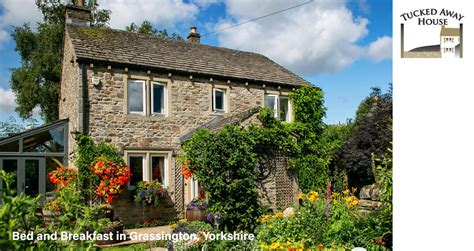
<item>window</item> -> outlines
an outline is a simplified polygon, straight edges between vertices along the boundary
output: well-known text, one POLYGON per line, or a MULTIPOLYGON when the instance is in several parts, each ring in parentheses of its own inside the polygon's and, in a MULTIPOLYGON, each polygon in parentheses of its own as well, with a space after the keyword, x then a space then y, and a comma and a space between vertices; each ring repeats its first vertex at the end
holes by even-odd
POLYGON ((163 186, 168 187, 169 185, 168 176, 169 178, 168 161, 168 154, 164 153, 155 153, 149 152, 137 153, 133 152, 128 154, 128 162, 132 175, 129 185, 131 187, 135 187, 139 181, 147 181, 158 180, 163 186))
POLYGON ((151 100, 151 108, 152 114, 165 114, 165 101, 166 97, 165 95, 166 85, 161 83, 156 82, 152 82, 151 85, 152 85, 151 100))
POLYGON ((141 154, 132 154, 134 155, 129 155, 128 162, 132 176, 129 185, 132 186, 136 186, 138 182, 144 180, 143 176, 144 172, 143 172, 145 164, 144 159, 145 161, 145 155, 141 154))
POLYGON ((213 89, 213 111, 217 111, 224 112, 226 109, 225 94, 226 94, 225 90, 221 89, 215 89, 217 88, 213 89))
POLYGON ((265 107, 267 107, 274 112, 274 117, 286 122, 290 122, 291 120, 291 105, 289 97, 285 96, 275 95, 266 95, 265 98, 264 103, 265 107))
POLYGON ((139 80, 132 80, 128 81, 128 112, 131 114, 140 114, 145 115, 146 113, 146 102, 145 81, 139 80))
POLYGON ((289 122, 290 120, 289 108, 290 104, 289 99, 288 97, 280 96, 279 99, 279 117, 282 121, 286 121, 289 122))
POLYGON ((141 80, 129 80, 128 83, 127 99, 128 101, 128 114, 151 115, 155 115, 157 114, 166 115, 167 111, 167 84, 162 82, 158 82, 141 80))

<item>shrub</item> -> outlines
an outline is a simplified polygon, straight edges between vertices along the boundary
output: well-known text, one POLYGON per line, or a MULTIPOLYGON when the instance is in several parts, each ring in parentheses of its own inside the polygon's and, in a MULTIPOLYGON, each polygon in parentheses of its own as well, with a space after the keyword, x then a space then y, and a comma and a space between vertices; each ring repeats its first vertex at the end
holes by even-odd
POLYGON ((101 197, 106 199, 107 203, 112 203, 114 198, 118 198, 118 194, 122 192, 127 184, 130 178, 131 174, 130 170, 123 161, 114 162, 106 159, 104 157, 100 157, 91 168, 91 172, 100 177, 100 183, 96 190, 96 194, 101 197))
POLYGON ((40 230, 41 220, 37 217, 36 212, 41 195, 33 198, 24 194, 16 195, 16 189, 10 187, 16 178, 13 173, 6 173, 5 170, 0 170, 0 176, 3 181, 4 188, 1 191, 0 196, 2 203, 0 213, 0 250, 24 250, 36 246, 34 240, 18 241, 13 241, 13 232, 18 232, 25 233, 32 232, 36 235, 40 230))
POLYGON ((254 150, 254 143, 247 129, 241 128, 237 126, 227 126, 219 132, 213 133, 203 130, 197 131, 190 140, 185 143, 183 147, 192 172, 203 185, 205 190, 208 195, 208 203, 207 210, 212 213, 217 214, 224 218, 222 226, 230 230, 239 229, 252 229, 255 224, 255 219, 260 213, 260 207, 256 190, 257 175, 255 169, 257 165, 257 159, 254 150))
POLYGON ((109 161, 117 163, 121 162, 124 163, 122 156, 118 153, 116 148, 113 145, 105 143, 95 144, 91 137, 83 135, 78 135, 76 139, 77 149, 77 157, 75 161, 75 165, 78 170, 78 181, 79 191, 85 202, 91 201, 96 191, 94 188, 98 185, 100 181, 99 177, 91 171, 92 164, 96 163, 97 159, 101 157, 109 161))

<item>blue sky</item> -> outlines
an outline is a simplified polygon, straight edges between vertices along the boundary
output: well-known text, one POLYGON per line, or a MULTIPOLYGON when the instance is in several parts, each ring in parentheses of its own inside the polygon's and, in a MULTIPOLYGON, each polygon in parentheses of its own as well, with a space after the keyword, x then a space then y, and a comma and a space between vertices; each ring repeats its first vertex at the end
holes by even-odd
MULTIPOLYGON (((328 109, 325 122, 331 124, 345 121, 353 116, 361 100, 369 94, 370 87, 377 86, 386 91, 392 80, 391 44, 392 30, 392 2, 388 0, 375 0, 337 1, 321 0, 263 19, 215 34, 202 37, 201 42, 206 44, 262 53, 298 74, 312 83, 322 88, 325 93, 325 103, 328 109)), ((203 35, 218 29, 306 2, 305 0, 286 1, 280 0, 261 0, 257 6, 252 0, 164 0, 160 3, 150 0, 137 0, 138 4, 130 4, 124 0, 99 0, 100 7, 113 10, 111 27, 121 29, 131 22, 140 23, 144 20, 150 20, 155 27, 186 36, 190 26, 197 26, 199 32, 203 35)), ((12 95, 9 85, 10 69, 19 65, 19 57, 14 50, 14 44, 8 33, 12 32, 12 25, 20 25, 25 22, 35 22, 41 17, 30 0, 0 0, 0 96, 0 122, 11 116, 18 118, 13 110, 12 95)))

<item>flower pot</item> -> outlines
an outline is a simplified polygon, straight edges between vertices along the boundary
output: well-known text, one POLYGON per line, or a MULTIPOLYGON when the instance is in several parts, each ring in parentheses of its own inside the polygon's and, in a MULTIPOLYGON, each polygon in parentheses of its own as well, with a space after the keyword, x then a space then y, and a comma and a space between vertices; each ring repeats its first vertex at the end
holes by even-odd
POLYGON ((189 221, 206 221, 207 213, 206 215, 205 209, 193 207, 187 207, 186 210, 186 220, 189 221))

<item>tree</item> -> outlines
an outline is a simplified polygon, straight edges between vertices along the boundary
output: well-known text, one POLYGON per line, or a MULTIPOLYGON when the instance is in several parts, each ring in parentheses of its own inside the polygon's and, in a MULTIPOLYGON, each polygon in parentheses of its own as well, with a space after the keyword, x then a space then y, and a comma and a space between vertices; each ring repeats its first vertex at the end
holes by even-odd
POLYGON ((149 21, 143 21, 141 25, 137 26, 133 21, 128 27, 127 25, 125 29, 130 32, 138 33, 143 34, 157 36, 162 38, 178 40, 179 41, 183 41, 183 38, 178 34, 173 32, 170 36, 166 29, 160 30, 157 29, 153 27, 149 21))
MULTIPOLYGON (((22 118, 30 118, 36 106, 41 109, 40 114, 46 123, 58 119, 58 110, 59 90, 61 69, 61 59, 62 41, 65 22, 64 17, 65 5, 57 1, 43 1, 37 0, 36 5, 43 15, 43 20, 37 24, 37 31, 33 30, 28 23, 21 26, 15 27, 14 31, 12 35, 16 45, 15 50, 20 54, 21 60, 21 66, 17 68, 12 68, 11 82, 11 87, 16 96, 16 101, 18 105, 16 110, 22 118)), ((98 9, 94 1, 89 1, 88 7, 92 9, 93 17, 93 25, 100 27, 106 26, 110 18, 110 10, 98 9)))
POLYGON ((342 146, 337 152, 335 158, 337 167, 343 170, 347 173, 349 180, 349 186, 360 188, 365 185, 372 184, 375 180, 371 169, 372 159, 372 154, 379 156, 385 153, 390 146, 392 139, 392 94, 391 90, 387 93, 383 94, 379 88, 372 88, 372 93, 365 99, 361 103, 356 114, 354 125, 352 132, 342 146))

